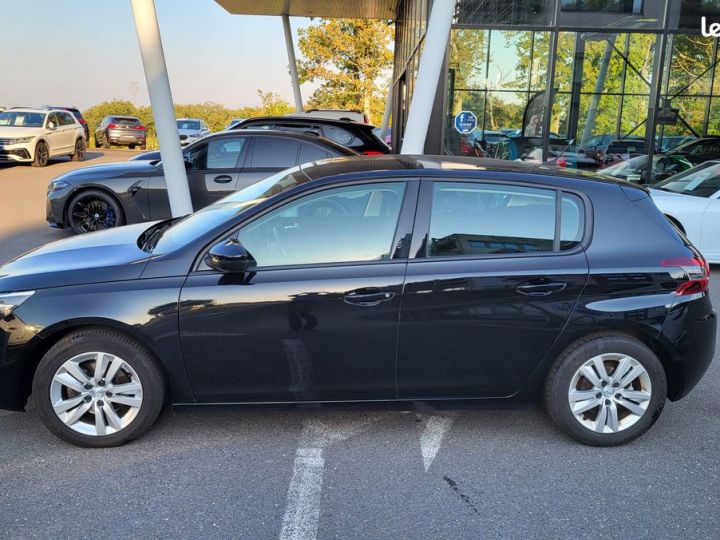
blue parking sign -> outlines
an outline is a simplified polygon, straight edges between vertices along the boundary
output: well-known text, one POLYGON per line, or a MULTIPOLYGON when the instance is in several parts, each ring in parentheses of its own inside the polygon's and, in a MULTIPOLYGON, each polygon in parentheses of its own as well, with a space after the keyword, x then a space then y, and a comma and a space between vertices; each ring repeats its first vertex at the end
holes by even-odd
POLYGON ((466 134, 472 132, 477 126, 477 118, 473 112, 469 111, 463 111, 455 116, 454 122, 454 126, 457 131, 462 134, 466 134))

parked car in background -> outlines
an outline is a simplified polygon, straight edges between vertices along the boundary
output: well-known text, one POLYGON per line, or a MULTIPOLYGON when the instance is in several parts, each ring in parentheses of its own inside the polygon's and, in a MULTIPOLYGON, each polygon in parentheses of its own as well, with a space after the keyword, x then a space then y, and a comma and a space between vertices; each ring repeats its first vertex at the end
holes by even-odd
POLYGON ((64 110, 72 113, 79 123, 83 126, 84 130, 86 143, 90 142, 89 133, 89 129, 87 121, 84 118, 81 112, 77 107, 69 106, 51 106, 47 105, 46 108, 60 110, 64 110))
POLYGON ((291 113, 286 116, 304 118, 305 117, 320 118, 347 121, 351 121, 359 123, 369 124, 369 118, 364 112, 357 110, 325 109, 310 109, 300 113, 291 113))
POLYGON ((201 119, 181 118, 177 120, 178 133, 182 147, 189 144, 211 133, 205 121, 201 119))
POLYGON ((55 109, 10 108, 0 113, 0 162, 30 163, 34 166, 43 167, 47 165, 50 158, 61 156, 70 156, 75 161, 81 161, 85 159, 86 145, 83 127, 69 111, 55 109))
POLYGON ((681 172, 689 169, 693 166, 687 159, 681 156, 676 156, 657 154, 653 156, 652 167, 652 174, 650 175, 647 167, 648 159, 647 155, 640 155, 604 168, 599 171, 602 175, 617 178, 641 184, 654 184, 681 172))
POLYGON ((711 263, 720 263, 720 161, 709 161, 670 178, 651 187, 650 192, 657 207, 677 226, 711 263))
POLYGON ((668 152, 668 155, 675 156, 681 156, 685 158, 695 165, 711 160, 715 160, 720 159, 720 137, 706 137, 699 139, 693 140, 680 145, 668 152))
MULTIPOLYGON (((656 422, 667 401, 683 398, 697 385, 714 358, 717 320, 710 303, 708 263, 659 212, 643 188, 624 182, 565 174, 563 170, 516 163, 460 158, 378 156, 328 160, 283 171, 182 219, 139 224, 48 244, 0 268, 1 344, 0 408, 23 409, 32 390, 36 412, 51 432, 74 445, 101 447, 123 444, 148 432, 168 400, 176 404, 292 402, 473 400, 543 406, 561 431, 586 445, 615 446, 637 439, 656 422)), ((676 414, 711 414, 685 407, 676 414)))
POLYGON ((142 124, 138 118, 127 116, 106 116, 99 125, 94 134, 96 147, 102 147, 108 149, 111 145, 122 146, 127 146, 131 149, 138 147, 143 150, 146 148, 146 128, 142 124))
POLYGON ((260 117, 248 119, 232 127, 232 130, 245 129, 270 129, 319 135, 333 141, 338 144, 367 155, 373 155, 391 152, 389 146, 373 133, 374 126, 350 121, 334 120, 323 118, 295 117, 282 116, 278 117, 260 117))
POLYGON ((697 137, 691 136, 665 136, 661 137, 659 135, 657 138, 659 142, 659 148, 660 152, 665 153, 675 148, 680 145, 697 140, 697 137))
MULTIPOLYGON (((158 161, 130 161, 89 167, 71 171, 56 178, 49 184, 47 198, 47 220, 52 227, 70 228, 78 234, 146 221, 168 219, 171 215, 162 162, 158 161)), ((307 162, 342 156, 357 155, 357 153, 321 137, 299 133, 249 130, 222 132, 210 135, 183 149, 193 208, 198 210, 237 190, 245 188, 281 170, 307 162)))
POLYGON ((245 118, 235 118, 231 120, 227 126, 226 129, 230 129, 235 125, 245 120, 245 118))

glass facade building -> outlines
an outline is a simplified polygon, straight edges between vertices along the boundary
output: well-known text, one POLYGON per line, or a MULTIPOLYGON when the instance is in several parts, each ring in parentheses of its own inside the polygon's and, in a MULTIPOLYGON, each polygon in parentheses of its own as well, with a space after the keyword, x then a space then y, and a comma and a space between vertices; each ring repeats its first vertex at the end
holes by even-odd
MULTIPOLYGON (((720 136, 720 70, 716 69, 720 56, 717 38, 701 35, 702 16, 709 24, 720 21, 720 0, 459 0, 445 59, 446 69, 437 93, 426 153, 469 153, 473 144, 454 129, 454 117, 462 111, 472 111, 478 119, 473 137, 491 143, 499 135, 531 136, 541 155, 551 157, 550 148, 558 139, 585 148, 601 141, 631 140, 634 151, 647 153, 673 144, 685 137, 720 136), (523 123, 524 110, 535 99, 541 113, 523 123)), ((394 80, 394 144, 401 142, 432 0, 403 0, 398 4, 394 80)))

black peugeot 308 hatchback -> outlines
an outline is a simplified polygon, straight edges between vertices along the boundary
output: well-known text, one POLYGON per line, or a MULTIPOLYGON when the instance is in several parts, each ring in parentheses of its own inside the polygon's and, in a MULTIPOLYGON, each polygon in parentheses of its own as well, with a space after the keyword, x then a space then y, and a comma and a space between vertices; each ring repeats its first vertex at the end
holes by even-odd
POLYGON ((619 445, 638 437, 656 421, 667 399, 681 399, 698 383, 714 356, 716 320, 709 298, 709 267, 701 255, 659 212, 644 189, 625 183, 538 166, 458 158, 383 156, 331 159, 286 170, 184 218, 124 227, 51 243, 0 267, 0 407, 22 411, 31 392, 43 423, 60 438, 82 446, 111 446, 125 443, 149 431, 165 404, 435 400, 543 403, 553 421, 568 435, 588 445, 619 445))

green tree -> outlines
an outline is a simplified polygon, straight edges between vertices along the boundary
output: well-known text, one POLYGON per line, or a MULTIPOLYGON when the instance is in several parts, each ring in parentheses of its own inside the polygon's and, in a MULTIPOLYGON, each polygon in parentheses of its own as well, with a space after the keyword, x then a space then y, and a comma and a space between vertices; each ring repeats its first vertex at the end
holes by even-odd
POLYGON ((308 100, 308 105, 313 108, 358 109, 367 113, 373 122, 379 122, 382 117, 387 91, 388 77, 393 61, 393 54, 389 47, 393 39, 393 27, 388 21, 344 19, 328 19, 299 30, 299 48, 304 58, 299 63, 299 75, 301 82, 321 82, 319 87, 308 100))

